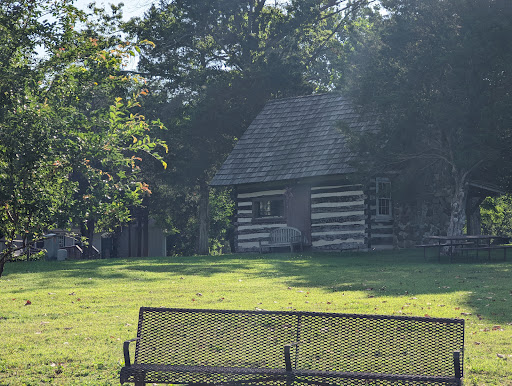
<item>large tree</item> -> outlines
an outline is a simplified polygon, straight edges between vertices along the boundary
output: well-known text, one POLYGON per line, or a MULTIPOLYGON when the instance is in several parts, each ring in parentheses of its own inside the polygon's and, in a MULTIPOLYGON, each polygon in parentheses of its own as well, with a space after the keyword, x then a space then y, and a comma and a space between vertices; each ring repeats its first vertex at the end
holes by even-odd
POLYGON ((374 160, 373 166, 399 171, 408 178, 409 187, 415 184, 414 178, 433 171, 428 180, 434 184, 434 175, 445 174, 447 183, 436 187, 440 191, 448 190, 451 195, 450 218, 446 233, 450 235, 462 234, 464 224, 469 179, 482 179, 498 184, 506 165, 510 165, 510 137, 512 133, 512 42, 512 4, 506 0, 389 0, 381 2, 386 10, 381 17, 355 31, 352 37, 353 53, 347 68, 346 87, 365 112, 378 115, 383 130, 359 138, 359 148, 374 160))
POLYGON ((20 246, 13 242, 18 236, 25 245, 30 237, 40 237, 48 226, 56 225, 66 220, 60 209, 66 206, 72 187, 66 183, 69 168, 59 163, 58 144, 53 130, 58 120, 44 95, 45 75, 41 61, 36 59, 37 47, 45 47, 64 38, 58 27, 70 16, 66 7, 59 9, 51 5, 41 6, 31 1, 5 1, 0 4, 0 231, 6 243, 0 256, 0 276, 6 259, 20 246), (49 14, 57 19, 53 22, 47 22, 49 14))
POLYGON ((56 226, 69 226, 74 221, 85 224, 85 235, 90 239, 95 221, 102 217, 105 227, 111 227, 113 223, 127 219, 127 206, 139 202, 139 196, 148 189, 140 178, 141 152, 161 159, 156 152, 156 146, 165 144, 149 137, 149 125, 137 111, 137 83, 119 71, 123 58, 131 49, 125 45, 113 46, 119 41, 97 35, 113 19, 97 9, 94 14, 103 24, 73 7, 65 0, 45 4, 13 0, 0 3, 0 232, 6 242, 0 256, 0 276, 6 261, 17 249, 26 247, 43 236, 45 231, 56 226), (19 236, 23 245, 19 246, 14 241, 19 236), (81 22, 82 28, 74 28, 81 22))
POLYGON ((138 71, 153 80, 152 95, 159 112, 171 112, 169 118, 163 117, 173 136, 173 147, 169 150, 177 172, 172 174, 172 189, 188 190, 196 198, 200 221, 196 222, 201 230, 197 250, 200 254, 208 253, 208 181, 235 142, 269 98, 309 94, 315 90, 328 90, 339 76, 336 67, 347 22, 355 17, 370 1, 327 1, 307 0, 280 2, 261 0, 216 0, 212 1, 176 0, 161 2, 159 6, 153 6, 142 18, 134 19, 125 28, 134 37, 155 41, 156 47, 142 51, 138 71))
MULTIPOLYGON (((60 132, 61 146, 66 155, 65 159, 71 168, 70 179, 77 185, 74 194, 75 202, 70 213, 72 222, 80 226, 80 234, 89 242, 96 230, 111 231, 122 223, 129 223, 131 206, 141 204, 141 198, 151 191, 142 179, 141 166, 145 164, 144 155, 162 161, 162 157, 155 151, 160 144, 166 149, 166 145, 152 134, 155 128, 162 127, 158 120, 148 123, 140 112, 139 94, 146 94, 142 79, 126 75, 121 71, 123 59, 137 48, 121 42, 115 35, 102 33, 109 32, 116 27, 116 20, 97 10, 95 14, 101 18, 101 27, 95 22, 89 22, 88 26, 74 35, 74 40, 65 46, 56 48, 65 54, 69 64, 62 70, 53 75, 50 86, 52 106, 66 118, 66 129, 60 132)), ((90 243, 86 243, 85 256, 92 254, 90 243)))

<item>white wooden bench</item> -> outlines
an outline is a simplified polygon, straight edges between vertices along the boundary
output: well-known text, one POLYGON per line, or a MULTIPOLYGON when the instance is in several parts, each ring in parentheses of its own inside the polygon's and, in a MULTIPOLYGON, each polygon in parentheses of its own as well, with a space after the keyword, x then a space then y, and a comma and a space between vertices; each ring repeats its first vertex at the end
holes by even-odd
POLYGON ((299 246, 302 252, 304 244, 304 239, 301 231, 296 228, 292 227, 282 227, 271 230, 268 240, 260 240, 259 243, 260 249, 260 253, 263 253, 263 249, 266 248, 270 249, 280 247, 290 247, 291 252, 295 251, 294 250, 294 246, 299 246))

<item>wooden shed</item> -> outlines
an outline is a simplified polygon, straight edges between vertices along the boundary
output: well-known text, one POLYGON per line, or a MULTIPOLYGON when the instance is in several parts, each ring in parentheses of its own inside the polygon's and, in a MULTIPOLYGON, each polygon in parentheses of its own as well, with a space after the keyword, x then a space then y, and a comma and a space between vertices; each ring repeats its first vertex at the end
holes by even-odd
POLYGON ((284 226, 296 227, 303 232, 310 247, 316 250, 365 250, 369 248, 381 249, 393 247, 393 218, 390 180, 384 176, 357 177, 352 163, 356 156, 350 149, 340 127, 345 127, 351 130, 376 130, 376 123, 362 122, 346 98, 336 93, 273 100, 268 103, 247 129, 211 182, 211 186, 233 186, 236 191, 236 221, 235 244, 237 252, 257 251, 261 240, 265 240, 272 229, 284 226))

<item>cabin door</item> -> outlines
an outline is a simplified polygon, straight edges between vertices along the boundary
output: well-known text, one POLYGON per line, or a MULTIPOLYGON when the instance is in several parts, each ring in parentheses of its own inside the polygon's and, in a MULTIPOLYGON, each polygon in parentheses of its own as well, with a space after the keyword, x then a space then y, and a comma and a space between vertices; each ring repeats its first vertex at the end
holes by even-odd
POLYGON ((299 185, 289 189, 286 195, 287 211, 287 225, 298 229, 302 232, 306 239, 306 244, 311 244, 311 194, 309 186, 299 185))

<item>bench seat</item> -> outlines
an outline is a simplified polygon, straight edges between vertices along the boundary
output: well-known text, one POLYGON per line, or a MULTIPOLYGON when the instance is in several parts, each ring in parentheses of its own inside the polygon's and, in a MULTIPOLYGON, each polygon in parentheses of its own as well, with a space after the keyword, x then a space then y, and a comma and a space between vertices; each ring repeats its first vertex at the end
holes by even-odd
POLYGON ((230 367, 208 366, 161 365, 161 364, 135 364, 128 367, 124 367, 121 372, 121 383, 130 382, 136 382, 137 379, 144 379, 146 383, 182 383, 186 384, 197 383, 208 383, 245 382, 256 379, 260 381, 267 380, 280 379, 285 380, 287 373, 285 369, 265 368, 230 367))
POLYGON ((223 367, 203 366, 188 366, 154 365, 147 364, 145 365, 133 365, 128 368, 123 368, 121 374, 121 383, 132 382, 139 378, 144 378, 146 383, 174 383, 193 384, 199 382, 203 384, 211 383, 216 385, 227 384, 247 384, 268 382, 274 384, 280 381, 284 384, 290 381, 300 383, 325 383, 336 382, 340 379, 371 381, 389 381, 393 382, 402 381, 417 382, 421 384, 434 384, 459 385, 458 380, 453 377, 441 376, 411 375, 403 375, 379 373, 368 373, 310 370, 292 370, 268 368, 223 367), (215 376, 222 375, 222 380, 215 376))

